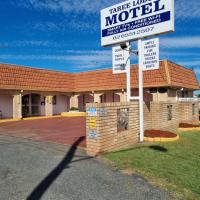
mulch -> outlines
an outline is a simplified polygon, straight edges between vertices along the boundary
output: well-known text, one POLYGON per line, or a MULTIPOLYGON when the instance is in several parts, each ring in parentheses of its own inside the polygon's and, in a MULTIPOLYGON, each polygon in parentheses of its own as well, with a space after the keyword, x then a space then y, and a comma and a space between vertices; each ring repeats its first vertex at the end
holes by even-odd
POLYGON ((186 123, 180 123, 179 126, 179 128, 196 128, 200 127, 199 125, 195 125, 186 123))
POLYGON ((150 137, 155 138, 159 137, 158 138, 160 137, 165 138, 175 138, 177 135, 174 133, 168 131, 154 130, 146 130, 144 133, 145 137, 150 137))

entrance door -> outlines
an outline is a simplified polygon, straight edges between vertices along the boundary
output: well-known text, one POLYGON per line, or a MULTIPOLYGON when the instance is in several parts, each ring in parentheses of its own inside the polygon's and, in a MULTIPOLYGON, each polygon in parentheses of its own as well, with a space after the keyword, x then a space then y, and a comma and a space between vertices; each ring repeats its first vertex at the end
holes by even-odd
POLYGON ((31 116, 39 116, 40 114, 40 95, 38 94, 31 94, 31 116))
POLYGON ((29 115, 30 110, 29 109, 29 98, 30 100, 29 96, 30 98, 29 94, 27 95, 22 96, 22 117, 28 117, 29 115))
POLYGON ((22 98, 22 115, 23 117, 38 116, 40 115, 40 95, 38 94, 27 94, 29 95, 24 95, 22 98))

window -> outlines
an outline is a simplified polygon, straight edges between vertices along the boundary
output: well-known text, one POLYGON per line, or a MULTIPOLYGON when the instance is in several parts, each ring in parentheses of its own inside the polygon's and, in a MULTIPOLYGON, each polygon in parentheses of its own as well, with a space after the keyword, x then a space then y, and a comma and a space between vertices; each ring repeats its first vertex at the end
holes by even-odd
POLYGON ((189 97, 189 92, 187 90, 183 90, 182 92, 181 90, 181 94, 182 98, 186 98, 189 97))
POLYGON ((158 92, 162 94, 167 92, 167 88, 160 88, 159 87, 158 92))
POLYGON ((187 91, 185 91, 185 97, 189 97, 189 92, 187 91))
POLYGON ((195 113, 195 104, 192 104, 192 114, 194 117, 195 113))
POLYGON ((157 88, 153 88, 149 89, 149 92, 152 93, 157 93, 157 88))
POLYGON ((31 104, 38 105, 40 101, 40 95, 36 94, 31 94, 31 104))
POLYGON ((125 131, 128 130, 129 118, 129 110, 128 108, 125 108, 121 109, 117 109, 117 132, 125 131))
POLYGON ((56 105, 57 103, 57 96, 53 96, 53 105, 56 105))
POLYGON ((167 105, 167 120, 170 121, 172 120, 172 105, 167 105))

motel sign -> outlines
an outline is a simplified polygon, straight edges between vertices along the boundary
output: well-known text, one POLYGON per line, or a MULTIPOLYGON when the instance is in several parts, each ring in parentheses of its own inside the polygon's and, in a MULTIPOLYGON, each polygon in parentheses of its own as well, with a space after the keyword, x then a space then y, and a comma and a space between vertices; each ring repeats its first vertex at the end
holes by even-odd
POLYGON ((140 39, 143 38, 156 35, 174 31, 174 0, 131 0, 106 8, 101 11, 101 46, 107 46, 140 39))

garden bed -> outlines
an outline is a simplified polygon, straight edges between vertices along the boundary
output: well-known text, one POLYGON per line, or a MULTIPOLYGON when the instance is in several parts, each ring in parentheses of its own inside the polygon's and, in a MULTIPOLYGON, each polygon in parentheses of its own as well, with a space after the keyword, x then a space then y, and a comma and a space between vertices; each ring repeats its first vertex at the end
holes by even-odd
POLYGON ((200 126, 199 125, 195 125, 186 123, 181 123, 180 125, 179 123, 179 128, 200 128, 200 126))
POLYGON ((176 138, 177 136, 177 134, 167 131, 155 130, 147 130, 144 132, 144 136, 150 138, 176 138))

